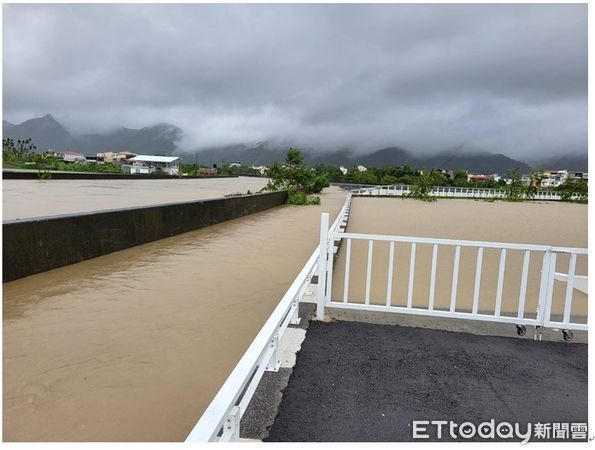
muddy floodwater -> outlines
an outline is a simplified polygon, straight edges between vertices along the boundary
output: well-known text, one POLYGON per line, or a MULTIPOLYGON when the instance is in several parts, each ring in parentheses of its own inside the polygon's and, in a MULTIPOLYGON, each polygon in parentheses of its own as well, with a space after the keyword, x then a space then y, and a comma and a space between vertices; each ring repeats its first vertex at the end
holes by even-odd
MULTIPOLYGON (((539 244, 557 246, 587 248, 587 205, 552 202, 525 202, 521 203, 477 201, 468 199, 445 199, 430 203, 400 198, 354 198, 347 232, 512 243, 539 244)), ((502 309, 505 315, 517 316, 524 252, 508 250, 506 257, 502 309)), ((417 244, 414 267, 413 292, 413 306, 427 308, 429 300, 432 254, 432 244, 417 244)), ((492 313, 495 309, 500 250, 484 249, 478 310, 492 313)), ((470 311, 472 305, 477 255, 477 248, 463 248, 461 252, 457 291, 456 311, 470 311)), ((349 301, 364 303, 368 245, 368 240, 352 240, 350 277, 347 291, 349 301)), ((391 304, 397 306, 406 306, 409 294, 409 283, 411 244, 397 243, 395 249, 391 304)), ((373 248, 370 303, 384 305, 387 295, 389 242, 375 242, 373 248)), ((454 247, 439 246, 438 251, 435 292, 435 305, 437 309, 449 309, 453 274, 454 247)), ((543 252, 532 252, 530 257, 525 312, 526 317, 535 317, 538 295, 543 252)), ((344 244, 340 250, 334 266, 332 300, 342 301, 344 296, 344 281, 346 249, 344 244)), ((575 288, 572 306, 572 318, 581 322, 586 320, 587 296, 575 288)), ((556 316, 563 311, 566 283, 555 281, 552 313, 556 316)), ((561 255, 557 257, 556 272, 568 273, 569 256, 561 255)), ((576 275, 587 275, 587 255, 577 257, 576 275)))
POLYGON ((74 213, 139 206, 221 197, 229 194, 255 192, 265 186, 268 180, 264 178, 248 177, 197 179, 160 179, 68 180, 3 180, 3 220, 20 219, 32 217, 74 213))
MULTIPOLYGON (((345 192, 329 187, 322 196, 322 206, 310 207, 285 206, 4 284, 3 316, 3 439, 10 441, 183 441, 317 245, 320 213, 327 210, 335 218, 345 198, 345 192)), ((348 230, 353 232, 582 247, 587 247, 587 209, 585 205, 534 202, 516 203, 450 199, 429 203, 391 198, 354 198, 348 230)), ((414 306, 427 305, 432 247, 418 244, 413 294, 414 306)), ((353 242, 349 299, 363 302, 368 242, 353 242)), ((392 304, 405 304, 408 290, 410 245, 396 245, 392 304)), ((445 308, 450 301, 453 249, 439 248, 435 306, 445 308)), ((503 312, 516 311, 522 257, 511 250, 507 257, 503 312)), ((385 303, 388 246, 378 243, 374 248, 371 303, 385 303)), ((499 254, 486 249, 479 309, 493 310, 499 254)), ((462 250, 457 310, 469 309, 474 278, 476 252, 462 250)), ((531 257, 526 310, 530 316, 536 305, 541 258, 537 255, 531 257)), ((333 299, 342 299, 345 244, 336 259, 333 283, 333 299)), ((158 182, 151 180, 144 188, 133 186, 142 199, 174 200, 154 191, 158 182)), ((586 312, 586 296, 575 291, 573 314, 580 316, 586 312)), ((564 288, 556 281, 554 312, 559 311, 564 288)), ((577 260, 577 274, 587 275, 586 257, 577 260)), ((568 259, 559 258, 557 271, 566 272, 568 259)), ((42 214, 64 212, 70 207, 66 203, 61 211, 45 209, 42 214)), ((103 187, 92 192, 100 198, 103 187)))
MULTIPOLYGON (((322 196, 322 205, 313 207, 283 206, 239 219, 122 251, 4 284, 3 289, 3 438, 9 441, 183 441, 316 247, 319 234, 320 213, 327 210, 334 218, 343 204, 345 192, 329 187, 322 196)), ((152 189, 143 198, 150 197, 158 183, 152 180, 144 187, 152 189)))

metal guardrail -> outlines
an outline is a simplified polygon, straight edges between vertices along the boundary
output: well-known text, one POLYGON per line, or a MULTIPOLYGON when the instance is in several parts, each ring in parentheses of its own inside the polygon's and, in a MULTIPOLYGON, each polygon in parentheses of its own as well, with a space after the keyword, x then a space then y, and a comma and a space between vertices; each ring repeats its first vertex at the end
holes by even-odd
POLYGON ((524 334, 525 326, 532 325, 540 332, 545 328, 563 329, 565 339, 572 337, 569 330, 587 330, 587 324, 573 321, 571 315, 574 288, 587 293, 587 277, 575 274, 577 255, 588 255, 588 250, 583 248, 571 248, 509 243, 487 242, 351 233, 336 231, 321 234, 321 261, 325 258, 327 277, 320 277, 317 317, 320 321, 324 316, 324 307, 378 311, 517 324, 520 334, 524 334), (508 251, 523 251, 522 273, 520 281, 517 314, 513 316, 502 314, 503 289, 508 251), (480 312, 478 308, 483 266, 482 262, 484 249, 499 249, 499 264, 496 290, 495 307, 492 312, 480 312), (457 288, 460 269, 461 251, 464 247, 477 249, 472 309, 468 312, 457 308, 457 288), (415 277, 416 249, 417 245, 432 245, 432 255, 429 293, 426 307, 413 306, 413 284, 415 277), (452 261, 452 276, 449 309, 435 309, 435 290, 439 247, 454 247, 454 257, 452 261), (355 301, 349 296, 350 274, 352 269, 351 252, 352 241, 368 241, 365 287, 365 297, 362 302, 355 301), (395 246, 407 244, 410 249, 410 259, 406 306, 394 306, 392 301, 395 246), (385 305, 371 303, 370 299, 374 243, 385 242, 389 245, 388 261, 384 269, 375 267, 374 271, 385 270, 387 274, 385 305), (537 313, 535 318, 527 317, 525 307, 530 256, 541 253, 542 263, 537 313), (345 264, 342 299, 332 299, 333 263, 333 243, 339 240, 346 240, 345 264), (554 280, 566 282, 566 288, 563 312, 560 320, 555 320, 552 315, 552 304, 554 280), (555 272, 557 256, 561 254, 569 254, 568 274, 555 272))
MULTIPOLYGON (((186 442, 231 441, 238 440, 240 435, 240 422, 265 371, 279 371, 279 362, 277 354, 280 341, 288 325, 299 323, 299 303, 306 291, 313 276, 318 272, 320 247, 317 247, 291 285, 273 312, 205 411, 186 439, 186 442)), ((344 228, 350 210, 351 196, 349 193, 333 225, 328 230, 328 213, 326 225, 326 232, 344 228)))
MULTIPOLYGON (((442 198, 464 198, 487 199, 497 199, 506 198, 507 192, 501 189, 473 188, 442 186, 435 186, 430 193, 431 196, 442 198)), ((395 196, 400 197, 409 195, 412 191, 412 186, 408 185, 392 185, 388 186, 377 186, 350 190, 353 195, 364 196, 395 196)), ((562 198, 559 193, 551 191, 538 191, 530 199, 537 200, 541 200, 560 201, 562 198)), ((571 200, 580 200, 585 197, 577 193, 571 194, 571 200)))

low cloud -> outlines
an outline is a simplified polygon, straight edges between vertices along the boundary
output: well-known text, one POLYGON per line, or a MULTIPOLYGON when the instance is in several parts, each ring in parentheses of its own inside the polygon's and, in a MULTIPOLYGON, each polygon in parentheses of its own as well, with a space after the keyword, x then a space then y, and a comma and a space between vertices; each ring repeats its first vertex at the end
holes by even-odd
POLYGON ((342 147, 363 151, 396 144, 416 152, 433 152, 454 147, 491 151, 522 158, 587 151, 587 5, 386 5, 13 5, 4 6, 4 119, 17 122, 50 112, 72 132, 100 131, 120 126, 141 127, 165 121, 181 127, 186 135, 181 147, 188 149, 277 139, 325 151, 342 147))

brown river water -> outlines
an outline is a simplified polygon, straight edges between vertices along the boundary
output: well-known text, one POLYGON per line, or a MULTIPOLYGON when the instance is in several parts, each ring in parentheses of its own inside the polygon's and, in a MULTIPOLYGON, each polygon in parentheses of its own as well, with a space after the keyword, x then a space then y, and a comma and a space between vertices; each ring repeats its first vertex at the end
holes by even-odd
MULTIPOLYGON (((8 283, 3 285, 4 367, 3 427, 5 440, 126 441, 180 441, 184 439, 260 329, 317 244, 321 211, 331 212, 331 222, 342 205, 345 193, 332 187, 323 194, 321 207, 282 207, 8 283)), ((429 204, 410 200, 355 198, 348 231, 356 232, 587 247, 587 206, 575 204, 483 202, 468 200, 442 200, 429 204)), ((430 250, 418 246, 413 304, 427 302, 430 250)), ((409 256, 407 247, 397 248, 393 304, 402 303, 406 296, 409 256)), ((362 298, 367 244, 353 244, 351 289, 354 298, 362 298)), ((440 249, 436 305, 441 306, 449 298, 452 254, 440 249)), ((381 269, 388 253, 379 243, 374 251, 373 304, 382 302, 387 278, 381 269)), ((462 253, 459 286, 460 301, 466 304, 475 255, 462 253)), ((515 278, 515 256, 510 254, 507 266, 504 310, 514 308, 506 299, 519 295, 506 291, 515 278)), ((337 258, 332 298, 342 298, 343 245, 337 258)), ((483 282, 481 308, 489 308, 496 275, 490 274, 483 282)), ((484 266, 497 270, 497 256, 491 257, 486 250, 484 266)), ((586 261, 578 260, 577 273, 586 273, 586 261)), ((535 294, 534 278, 529 282, 528 297, 535 294)), ((531 261, 531 272, 534 276, 540 261, 531 261)), ((575 293, 575 304, 580 308, 581 298, 575 293)), ((527 310, 533 307, 528 298, 527 310)))
MULTIPOLYGON (((354 198, 347 232, 361 233, 532 244, 586 248, 588 244, 587 233, 587 205, 552 202, 525 202, 521 203, 476 201, 468 199, 442 199, 431 203, 399 198, 354 198)), ((507 254, 503 294, 502 313, 515 316, 518 309, 521 276, 524 252, 508 250, 507 254)), ((352 240, 351 265, 348 293, 349 302, 364 303, 368 244, 368 240, 352 240)), ((479 311, 493 312, 495 307, 500 251, 485 248, 479 300, 479 311)), ((406 306, 408 294, 411 244, 398 242, 395 248, 392 297, 392 306, 406 306)), ((470 311, 473 298, 477 249, 463 248, 460 257, 460 269, 457 288, 457 311, 470 311)), ((427 307, 430 287, 432 246, 417 244, 413 293, 413 307, 427 307)), ((370 302, 374 304, 386 304, 389 244, 385 242, 374 242, 370 302)), ((435 307, 447 310, 450 304, 454 247, 439 246, 435 292, 435 307)), ((531 253, 525 310, 527 317, 535 317, 543 253, 531 253)), ((345 260, 346 252, 344 244, 340 249, 334 268, 332 300, 343 301, 345 260)), ((587 295, 574 289, 572 315, 582 322, 587 310, 587 295)), ((558 314, 563 311, 566 283, 555 281, 552 313, 558 314)), ((587 275, 587 255, 577 257, 576 275, 587 275)), ((568 273, 568 255, 557 256, 556 272, 568 273)))
POLYGON ((343 204, 345 192, 330 187, 322 196, 322 205, 313 207, 283 206, 243 218, 122 251, 4 284, 3 289, 3 378, 3 438, 10 441, 181 441, 186 437, 316 247, 319 235, 320 212, 328 211, 334 218, 343 204))
POLYGON ((252 177, 237 177, 231 178, 197 179, 145 179, 133 180, 129 179, 99 180, 3 180, 3 220, 28 218, 32 217, 85 212, 100 210, 122 208, 221 197, 228 194, 239 193, 256 192, 266 185, 268 179, 252 177))

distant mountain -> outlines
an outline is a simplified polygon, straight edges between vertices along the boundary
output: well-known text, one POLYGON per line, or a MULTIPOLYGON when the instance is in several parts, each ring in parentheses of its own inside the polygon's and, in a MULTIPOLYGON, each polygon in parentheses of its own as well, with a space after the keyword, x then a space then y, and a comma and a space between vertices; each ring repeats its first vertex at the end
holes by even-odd
POLYGON ((494 173, 503 174, 512 169, 517 168, 520 173, 528 173, 531 169, 529 165, 521 161, 510 158, 502 154, 480 153, 473 153, 463 154, 455 153, 453 154, 446 152, 429 158, 419 166, 426 167, 439 168, 451 170, 459 168, 464 168, 471 172, 477 173, 490 174, 494 173))
POLYGON ((270 141, 264 141, 252 145, 242 144, 235 144, 215 147, 199 150, 193 153, 188 152, 184 155, 184 159, 193 162, 197 157, 199 164, 213 164, 224 165, 233 162, 240 162, 246 165, 259 165, 263 164, 267 165, 276 162, 280 162, 284 161, 289 146, 274 143, 270 141))
POLYGON ((76 145, 75 141, 65 128, 49 114, 45 116, 28 120, 16 125, 3 120, 3 137, 9 137, 15 139, 22 139, 31 138, 33 142, 37 147, 38 151, 44 151, 50 148, 55 149, 63 149, 72 148, 76 145))
POLYGON ((581 153, 579 154, 567 155, 540 160, 533 162, 532 166, 547 170, 563 170, 565 169, 571 171, 584 172, 588 172, 588 157, 587 153, 581 153))
POLYGON ((38 152, 43 152, 49 149, 58 150, 66 149, 79 151, 90 156, 103 150, 129 151, 134 153, 170 155, 181 150, 177 144, 183 137, 183 133, 181 129, 173 125, 164 123, 138 129, 120 128, 110 132, 73 136, 58 122, 49 114, 39 118, 31 119, 17 125, 3 120, 3 137, 9 137, 15 139, 31 138, 36 146, 38 152))
POLYGON ((139 129, 120 128, 112 132, 101 134, 88 134, 84 135, 79 138, 81 148, 88 153, 95 153, 102 150, 124 150, 141 154, 153 154, 170 155, 181 150, 176 143, 182 139, 183 133, 181 129, 173 125, 164 123, 139 129))
MULTIPOLYGON (((92 155, 102 150, 127 151, 142 154, 162 155, 181 154, 186 162, 194 162, 197 158, 200 164, 217 164, 222 165, 236 161, 248 165, 270 164, 283 161, 291 144, 277 141, 263 141, 251 145, 241 144, 214 147, 193 152, 184 151, 177 145, 183 139, 183 130, 172 124, 163 123, 138 129, 120 128, 106 133, 92 133, 76 136, 71 135, 64 127, 49 114, 42 117, 31 119, 17 125, 3 120, 3 136, 16 139, 31 138, 37 147, 37 151, 42 152, 48 149, 61 150, 67 149, 76 150, 88 155, 92 155)), ((311 148, 300 146, 306 162, 310 165, 324 164, 351 167, 359 164, 369 167, 406 164, 418 168, 435 168, 450 169, 463 168, 476 173, 504 173, 513 168, 518 168, 521 173, 528 173, 531 167, 524 162, 513 159, 501 154, 495 154, 476 152, 446 151, 435 155, 415 155, 400 147, 389 147, 365 154, 358 154, 347 148, 324 152, 311 148)), ((546 169, 564 169, 580 171, 588 171, 587 154, 576 154, 532 162, 531 166, 546 169)))
MULTIPOLYGON (((360 164, 367 167, 377 167, 387 165, 397 166, 407 164, 413 167, 432 169, 436 168, 449 169, 464 168, 471 172, 482 173, 506 173, 509 169, 518 168, 520 172, 525 173, 529 172, 530 168, 526 163, 507 157, 501 154, 445 152, 430 156, 416 156, 399 147, 389 147, 367 154, 356 154, 347 149, 330 152, 317 152, 312 149, 302 149, 305 161, 310 165, 323 164, 350 167, 360 164)), ((239 145, 214 148, 203 151, 197 153, 198 160, 204 164, 214 163, 223 164, 236 161, 248 165, 270 164, 276 161, 280 162, 284 160, 288 147, 270 142, 264 142, 253 146, 239 145)))

